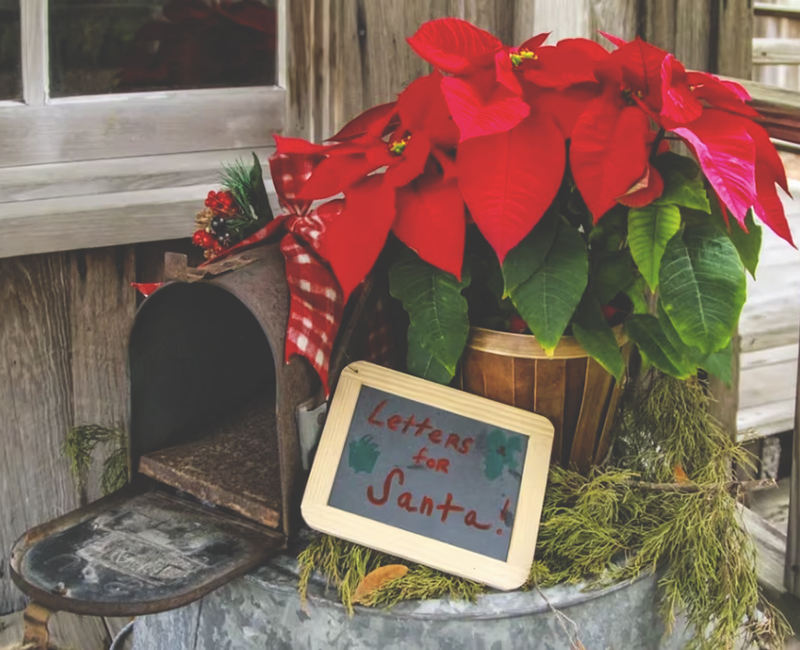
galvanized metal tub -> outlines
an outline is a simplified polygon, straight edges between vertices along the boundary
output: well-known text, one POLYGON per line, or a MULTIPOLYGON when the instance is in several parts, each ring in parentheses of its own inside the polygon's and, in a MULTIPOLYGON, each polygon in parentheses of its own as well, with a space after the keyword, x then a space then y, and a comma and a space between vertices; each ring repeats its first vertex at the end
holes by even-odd
POLYGON ((446 599, 404 603, 386 611, 359 607, 350 618, 334 592, 318 577, 312 580, 306 607, 299 600, 297 563, 291 555, 282 555, 259 569, 223 587, 188 607, 137 619, 134 634, 134 650, 372 650, 566 650, 577 637, 587 650, 677 650, 687 643, 686 630, 681 626, 668 635, 658 613, 657 581, 654 575, 645 575, 636 580, 599 590, 584 591, 585 585, 561 586, 530 592, 494 592, 480 597, 475 604, 446 599))

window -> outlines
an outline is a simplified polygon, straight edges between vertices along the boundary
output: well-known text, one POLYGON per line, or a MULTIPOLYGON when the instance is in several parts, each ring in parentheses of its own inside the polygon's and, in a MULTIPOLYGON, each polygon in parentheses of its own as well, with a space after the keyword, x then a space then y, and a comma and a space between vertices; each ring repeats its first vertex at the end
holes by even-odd
POLYGON ((249 155, 250 149, 267 156, 272 145, 271 134, 284 128, 285 92, 281 87, 283 0, 111 0, 0 0, 0 225, 0 257, 74 248, 189 236, 194 214, 210 184, 216 183, 220 163, 249 155))
POLYGON ((0 0, 0 100, 18 99, 22 98, 20 34, 20 10, 17 0, 0 0))

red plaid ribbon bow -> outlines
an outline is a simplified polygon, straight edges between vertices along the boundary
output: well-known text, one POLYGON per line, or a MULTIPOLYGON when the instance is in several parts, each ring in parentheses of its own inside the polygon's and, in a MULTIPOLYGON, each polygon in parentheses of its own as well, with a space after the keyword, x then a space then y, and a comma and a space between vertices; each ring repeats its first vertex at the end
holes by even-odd
MULTIPOLYGON (((344 305, 343 293, 334 275, 318 254, 319 243, 330 220, 340 214, 344 206, 344 199, 332 200, 312 210, 310 202, 297 199, 297 194, 322 158, 316 154, 286 156, 275 153, 269 161, 272 178, 281 205, 285 211, 262 229, 211 260, 215 262, 236 252, 282 236, 280 248, 285 260, 287 281, 290 292, 290 307, 286 333, 285 362, 296 354, 305 357, 318 374, 329 397, 329 367, 334 343, 343 317, 344 305)), ((367 347, 371 360, 390 366, 393 352, 386 315, 380 303, 370 318, 373 325, 367 347)), ((146 297, 159 285, 135 285, 146 297)))
POLYGON ((269 160, 272 179, 281 205, 286 212, 277 217, 263 228, 227 251, 227 255, 282 235, 280 246, 286 265, 286 275, 290 293, 290 311, 286 334, 285 361, 297 354, 306 358, 318 374, 329 395, 328 375, 333 346, 342 318, 344 306, 343 293, 330 269, 325 265, 317 254, 318 242, 325 231, 328 220, 341 212, 344 203, 340 200, 330 201, 317 209, 311 210, 311 202, 298 200, 296 196, 302 186, 308 179, 320 159, 318 155, 294 155, 290 156, 275 154, 269 160))

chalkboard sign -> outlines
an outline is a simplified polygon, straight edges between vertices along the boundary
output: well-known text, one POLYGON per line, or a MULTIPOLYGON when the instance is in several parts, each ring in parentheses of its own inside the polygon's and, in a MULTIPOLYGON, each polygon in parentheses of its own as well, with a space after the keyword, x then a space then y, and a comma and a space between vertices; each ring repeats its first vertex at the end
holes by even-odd
POLYGON ((311 527, 377 549, 503 589, 517 588, 526 580, 532 562, 552 446, 553 427, 544 417, 364 362, 357 362, 343 370, 316 456, 302 506, 304 518, 311 527))

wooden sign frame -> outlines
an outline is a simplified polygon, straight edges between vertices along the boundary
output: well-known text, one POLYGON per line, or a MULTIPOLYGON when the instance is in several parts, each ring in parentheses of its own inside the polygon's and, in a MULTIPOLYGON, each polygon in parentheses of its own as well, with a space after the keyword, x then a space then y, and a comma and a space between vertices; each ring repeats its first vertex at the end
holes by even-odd
POLYGON ((501 590, 516 589, 527 580, 533 559, 549 468, 554 432, 553 425, 542 416, 359 360, 342 371, 316 455, 302 503, 302 513, 308 525, 317 530, 456 575, 478 581, 501 590), (361 390, 365 385, 411 400, 527 436, 528 440, 521 476, 515 516, 506 562, 330 506, 329 500, 361 390))

